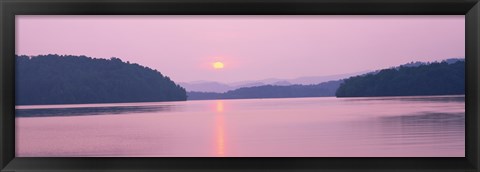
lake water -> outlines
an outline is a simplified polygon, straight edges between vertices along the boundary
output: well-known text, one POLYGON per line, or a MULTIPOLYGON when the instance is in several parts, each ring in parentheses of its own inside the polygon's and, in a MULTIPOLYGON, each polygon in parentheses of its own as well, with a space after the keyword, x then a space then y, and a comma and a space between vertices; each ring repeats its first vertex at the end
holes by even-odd
POLYGON ((331 97, 311 98, 260 99, 226 100, 216 100, 173 102, 71 105, 25 106, 17 106, 16 131, 16 155, 20 157, 72 157, 95 156, 120 157, 465 157, 465 105, 464 96, 421 96, 415 97, 340 98, 331 97))

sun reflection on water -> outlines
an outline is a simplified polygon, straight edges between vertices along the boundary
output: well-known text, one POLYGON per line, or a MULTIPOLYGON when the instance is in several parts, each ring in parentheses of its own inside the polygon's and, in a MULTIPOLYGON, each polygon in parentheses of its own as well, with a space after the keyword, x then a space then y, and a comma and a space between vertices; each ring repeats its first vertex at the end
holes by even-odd
POLYGON ((224 109, 223 105, 223 101, 217 101, 216 104, 216 111, 220 113, 223 112, 224 109))
POLYGON ((224 135, 225 137, 224 128, 224 116, 223 112, 224 110, 223 101, 217 101, 216 104, 216 113, 215 117, 216 123, 215 121, 216 129, 216 143, 217 147, 216 151, 216 155, 221 157, 225 155, 225 140, 224 135))

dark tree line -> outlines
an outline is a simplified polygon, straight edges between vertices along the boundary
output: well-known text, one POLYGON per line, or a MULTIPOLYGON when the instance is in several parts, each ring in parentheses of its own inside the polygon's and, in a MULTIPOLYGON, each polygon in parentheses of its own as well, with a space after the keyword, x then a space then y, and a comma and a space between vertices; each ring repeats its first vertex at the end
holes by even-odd
POLYGON ((345 79, 336 92, 336 97, 359 97, 382 96, 405 96, 428 95, 446 95, 465 94, 465 61, 461 60, 450 64, 445 61, 431 63, 414 67, 401 66, 397 68, 380 70, 377 74, 369 74, 352 77, 345 79))
POLYGON ((124 62, 118 58, 104 59, 99 59, 83 56, 63 56, 50 54, 31 57, 25 56, 16 56, 16 105, 66 104, 103 103, 138 102, 165 101, 183 101, 187 98, 185 89, 175 83, 168 77, 163 75, 158 71, 136 64, 132 64, 128 62, 124 62))
POLYGON ((233 90, 223 93, 201 92, 188 92, 188 100, 198 100, 221 99, 237 99, 260 98, 282 98, 305 97, 318 97, 335 96, 335 92, 339 86, 342 81, 331 81, 313 85, 291 85, 287 86, 267 85, 251 87, 246 87, 233 90))

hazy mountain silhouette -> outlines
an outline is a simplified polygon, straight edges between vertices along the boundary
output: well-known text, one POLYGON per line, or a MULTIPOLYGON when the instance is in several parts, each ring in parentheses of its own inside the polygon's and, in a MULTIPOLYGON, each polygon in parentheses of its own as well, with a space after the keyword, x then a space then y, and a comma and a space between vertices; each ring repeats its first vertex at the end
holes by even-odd
POLYGON ((229 85, 217 82, 209 81, 196 81, 194 82, 188 82, 190 83, 184 82, 179 82, 179 84, 187 90, 191 90, 205 92, 224 92, 235 89, 236 88, 229 85))
POLYGON ((202 92, 187 92, 188 100, 198 100, 221 99, 238 99, 261 98, 282 98, 305 97, 319 97, 334 96, 336 91, 339 86, 343 81, 339 80, 335 81, 331 81, 318 84, 306 85, 290 85, 286 86, 274 85, 266 85, 250 87, 245 87, 225 92, 226 93, 202 92))
POLYGON ((320 83, 334 80, 338 80, 346 78, 353 76, 364 74, 370 72, 370 70, 364 70, 366 71, 362 71, 353 73, 340 74, 336 75, 318 76, 309 76, 303 77, 287 80, 289 82, 297 84, 301 84, 305 85, 312 84, 316 84, 320 83))
MULTIPOLYGON (((246 87, 252 87, 266 85, 275 85, 272 83, 273 84, 269 84, 269 82, 251 81, 253 82, 247 82, 242 84, 236 85, 233 87, 236 89, 246 87)), ((276 82, 281 82, 279 81, 273 81, 276 82)))
POLYGON ((271 85, 284 86, 292 85, 293 84, 287 81, 279 81, 274 83, 271 85))
POLYGON ((249 87, 265 85, 272 84, 277 82, 286 81, 285 79, 273 78, 267 78, 269 79, 255 80, 241 81, 228 83, 228 85, 234 86, 234 87, 238 88, 245 87, 249 87))
POLYGON ((168 77, 163 75, 158 71, 136 64, 132 64, 128 62, 124 62, 118 58, 104 59, 99 59, 83 56, 63 56, 50 54, 29 57, 27 56, 16 56, 16 105, 68 104, 101 103, 144 102, 173 101, 182 101, 186 100, 186 93, 185 89, 175 83, 168 77))
POLYGON ((246 87, 253 87, 267 85, 281 86, 296 85, 306 85, 317 84, 329 81, 342 79, 348 77, 366 73, 370 71, 363 71, 361 72, 335 75, 321 76, 312 76, 302 77, 291 79, 285 79, 271 78, 260 80, 241 81, 237 82, 229 83, 223 83, 211 81, 205 81, 183 82, 178 83, 183 87, 189 92, 207 92, 222 93, 233 90, 246 87))

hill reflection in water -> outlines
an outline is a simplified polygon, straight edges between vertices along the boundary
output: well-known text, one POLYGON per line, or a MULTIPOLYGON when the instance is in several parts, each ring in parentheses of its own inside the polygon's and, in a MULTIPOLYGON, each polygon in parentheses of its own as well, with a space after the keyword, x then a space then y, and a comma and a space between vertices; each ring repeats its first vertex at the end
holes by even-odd
POLYGON ((164 112, 172 111, 173 108, 175 108, 174 105, 157 105, 151 106, 124 106, 102 107, 89 107, 67 108, 63 108, 41 109, 16 109, 16 117, 40 117, 63 116, 77 116, 98 115, 105 115, 109 114, 110 115, 121 114, 140 113, 159 112, 166 111, 164 112))

